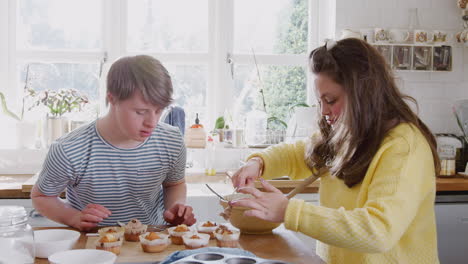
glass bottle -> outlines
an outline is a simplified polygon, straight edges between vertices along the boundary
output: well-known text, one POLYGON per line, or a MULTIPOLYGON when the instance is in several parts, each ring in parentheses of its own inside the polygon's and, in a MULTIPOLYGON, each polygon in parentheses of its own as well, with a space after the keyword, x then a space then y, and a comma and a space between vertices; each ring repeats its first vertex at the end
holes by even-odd
POLYGON ((420 26, 418 12, 418 8, 410 8, 409 11, 409 13, 408 28, 410 32, 409 42, 414 42, 414 32, 416 29, 420 29, 420 26))
POLYGON ((28 217, 25 208, 21 206, 0 206, 0 263, 18 264, 33 263, 35 257, 34 244, 33 231, 31 227, 28 223, 28 217))
POLYGON ((214 137, 208 136, 207 145, 206 144, 205 169, 205 174, 209 176, 213 176, 216 175, 216 170, 214 165, 215 161, 215 151, 216 153, 215 142, 213 138, 214 137))
POLYGON ((265 144, 266 142, 267 120, 267 112, 258 110, 254 110, 249 112, 246 119, 246 134, 245 139, 247 144, 250 146, 265 144))

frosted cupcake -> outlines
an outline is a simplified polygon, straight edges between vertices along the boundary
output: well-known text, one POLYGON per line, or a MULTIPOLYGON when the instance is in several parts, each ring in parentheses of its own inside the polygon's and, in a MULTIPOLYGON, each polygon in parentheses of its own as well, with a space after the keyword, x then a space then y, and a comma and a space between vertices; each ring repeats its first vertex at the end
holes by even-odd
POLYGON ((168 246, 170 244, 169 235, 167 234, 151 232, 147 232, 139 236, 139 240, 143 251, 149 253, 158 253, 164 251, 168 246))
POLYGON ((220 225, 215 231, 214 233, 217 241, 217 246, 220 247, 224 247, 235 248, 238 246, 238 242, 240 234, 241 233, 237 230, 232 230, 227 227, 228 226, 220 225))
POLYGON ((139 240, 140 235, 145 233, 147 229, 147 225, 142 224, 138 219, 133 219, 129 221, 129 222, 125 227, 124 226, 125 230, 124 236, 126 241, 138 242, 139 240))
POLYGON ((205 221, 207 222, 202 222, 198 224, 197 229, 199 233, 209 234, 210 235, 210 239, 214 239, 215 237, 213 232, 218 228, 218 226, 215 222, 205 221))
POLYGON ((100 237, 104 237, 105 235, 110 234, 118 238, 122 238, 124 235, 125 230, 123 227, 119 227, 111 226, 113 227, 108 227, 100 228, 98 231, 100 237))
POLYGON ((116 237, 115 235, 111 234, 107 234, 103 236, 102 236, 97 240, 95 245, 96 249, 108 251, 113 253, 117 255, 121 254, 120 253, 122 242, 122 238, 116 237))
POLYGON ((183 245, 183 240, 182 236, 186 234, 193 234, 193 231, 186 225, 184 224, 173 227, 167 228, 171 238, 171 242, 176 245, 183 245))
POLYGON ((210 239, 210 234, 199 233, 197 234, 186 234, 182 236, 183 242, 186 248, 189 249, 195 249, 207 246, 210 239))

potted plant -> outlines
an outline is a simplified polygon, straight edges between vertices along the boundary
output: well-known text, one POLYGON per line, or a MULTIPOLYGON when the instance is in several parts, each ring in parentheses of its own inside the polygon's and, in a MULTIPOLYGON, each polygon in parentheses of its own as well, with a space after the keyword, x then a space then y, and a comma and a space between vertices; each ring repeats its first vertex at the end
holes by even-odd
POLYGON ((15 133, 17 141, 16 146, 21 149, 24 148, 29 148, 34 145, 38 135, 37 126, 37 122, 30 120, 25 120, 25 107, 26 103, 30 100, 29 96, 30 92, 28 91, 32 88, 29 88, 29 64, 26 69, 25 82, 21 104, 20 112, 16 113, 12 111, 8 108, 6 97, 3 93, 0 92, 0 100, 2 111, 5 115, 9 116, 17 121, 15 125, 16 127, 16 133, 15 133))
POLYGON ((40 106, 45 106, 48 110, 46 121, 47 132, 46 139, 47 145, 50 145, 53 141, 69 131, 68 126, 68 120, 63 115, 66 113, 76 111, 81 111, 84 106, 89 102, 88 98, 75 89, 69 88, 70 89, 51 90, 49 89, 38 92, 31 89, 29 91, 29 95, 33 100, 33 105, 30 109, 40 106))

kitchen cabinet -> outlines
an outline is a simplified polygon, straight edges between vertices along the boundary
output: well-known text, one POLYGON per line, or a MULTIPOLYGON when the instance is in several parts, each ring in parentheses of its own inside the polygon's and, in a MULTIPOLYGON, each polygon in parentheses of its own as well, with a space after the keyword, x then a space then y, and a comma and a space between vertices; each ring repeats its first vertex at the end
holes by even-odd
POLYGON ((466 252, 468 252, 468 245, 467 241, 468 235, 468 191, 464 191, 462 192, 439 192, 436 198, 435 210, 437 223, 437 229, 438 245, 439 259, 441 264, 466 264, 467 262, 466 252))

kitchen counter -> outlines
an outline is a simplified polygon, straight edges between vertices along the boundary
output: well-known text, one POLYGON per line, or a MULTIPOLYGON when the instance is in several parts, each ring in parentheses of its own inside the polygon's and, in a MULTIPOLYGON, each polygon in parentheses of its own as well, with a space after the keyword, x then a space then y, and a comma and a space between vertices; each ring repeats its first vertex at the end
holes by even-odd
MULTIPOLYGON (((28 199, 32 188, 37 179, 37 176, 22 174, 24 175, 0 175, 0 199, 28 199)), ((186 181, 188 185, 188 195, 199 196, 212 195, 208 193, 205 188, 197 188, 207 183, 208 183, 217 187, 216 189, 223 193, 227 193, 232 192, 232 187, 229 179, 225 173, 219 173, 214 176, 207 176, 200 172, 189 172, 186 176, 186 181)), ((437 191, 468 191, 468 179, 458 176, 457 177, 447 178, 437 178, 437 191)), ((289 192, 299 181, 283 179, 281 180, 274 180, 268 181, 273 185, 285 193, 289 192)), ((319 188, 319 180, 307 186, 301 193, 317 193, 319 188)), ((256 187, 260 188, 260 183, 256 183, 256 187)))
MULTIPOLYGON (((249 251, 261 258, 280 260, 292 263, 303 264, 324 264, 320 257, 317 256, 313 250, 296 237, 294 232, 286 229, 281 225, 281 226, 275 229, 272 234, 256 235, 249 235, 241 234, 239 241, 239 244, 242 249, 249 251)), ((82 232, 80 237, 74 248, 77 249, 81 249, 86 247, 87 238, 84 232, 82 232)), ((34 263, 37 264, 45 264, 50 263, 45 259, 41 259, 37 258, 34 263)), ((35 230, 44 229, 51 229, 46 227, 47 228, 35 228, 35 230)), ((139 262, 136 256, 135 262, 139 262)), ((120 263, 118 258, 116 263, 120 263)), ((182 245, 180 250, 183 250, 182 245)), ((146 254, 142 252, 141 254, 146 254)))

